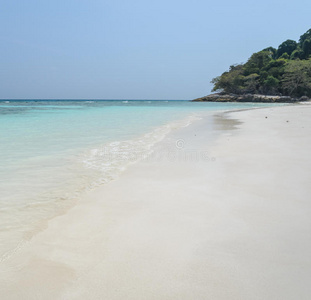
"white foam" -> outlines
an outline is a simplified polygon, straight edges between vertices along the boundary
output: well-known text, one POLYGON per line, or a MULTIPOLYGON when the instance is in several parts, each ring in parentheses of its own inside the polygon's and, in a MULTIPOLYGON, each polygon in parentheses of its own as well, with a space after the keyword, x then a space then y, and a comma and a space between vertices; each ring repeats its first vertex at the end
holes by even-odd
POLYGON ((85 167, 95 171, 97 178, 93 178, 90 183, 89 188, 93 188, 97 186, 115 179, 130 165, 136 162, 146 158, 153 152, 152 147, 165 138, 165 136, 173 130, 188 126, 195 121, 201 119, 196 115, 192 115, 184 119, 170 123, 154 129, 154 130, 143 135, 135 139, 122 141, 116 141, 103 145, 98 148, 91 149, 83 155, 82 160, 85 167))

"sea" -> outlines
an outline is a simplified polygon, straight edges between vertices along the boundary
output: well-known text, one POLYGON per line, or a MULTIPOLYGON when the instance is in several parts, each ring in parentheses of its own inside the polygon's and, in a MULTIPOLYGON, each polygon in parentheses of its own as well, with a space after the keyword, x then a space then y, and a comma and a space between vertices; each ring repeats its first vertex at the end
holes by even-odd
POLYGON ((217 111, 222 111, 267 106, 267 104, 194 102, 174 100, 28 100, 0 100, 0 262, 10 257, 42 229, 48 220, 64 212, 75 204, 83 193, 114 180, 131 164, 150 155, 153 146, 164 138, 168 133, 177 128, 187 126, 196 120, 217 111))

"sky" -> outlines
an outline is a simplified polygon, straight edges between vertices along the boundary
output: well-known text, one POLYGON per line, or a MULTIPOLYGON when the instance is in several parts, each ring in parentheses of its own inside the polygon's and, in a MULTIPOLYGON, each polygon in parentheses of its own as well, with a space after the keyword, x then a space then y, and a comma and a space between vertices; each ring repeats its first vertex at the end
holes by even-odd
POLYGON ((276 47, 285 40, 292 39, 297 41, 302 34, 311 28, 311 0, 289 1, 262 0, 258 1, 226 0, 220 1, 198 0, 187 1, 181 0, 64 0, 0 0, 0 99, 164 99, 189 100, 209 94, 212 88, 211 80, 229 68, 232 64, 246 62, 251 54, 270 46, 276 47))

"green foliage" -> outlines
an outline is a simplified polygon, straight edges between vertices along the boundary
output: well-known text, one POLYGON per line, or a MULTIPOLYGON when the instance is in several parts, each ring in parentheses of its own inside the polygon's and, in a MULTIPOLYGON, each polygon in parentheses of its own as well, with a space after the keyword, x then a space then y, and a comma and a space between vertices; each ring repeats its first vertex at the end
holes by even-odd
POLYGON ((269 75, 265 81, 264 79, 263 86, 264 87, 262 87, 266 95, 267 94, 273 94, 277 93, 280 81, 278 79, 271 75, 269 75))
POLYGON ((276 59, 277 49, 276 49, 272 47, 269 47, 264 49, 261 51, 266 51, 270 52, 271 58, 276 59))
POLYGON ((304 53, 302 49, 301 49, 299 45, 296 49, 296 50, 293 51, 290 57, 291 60, 302 59, 303 59, 304 55, 304 53))
POLYGON ((311 60, 294 60, 288 62, 286 66, 282 81, 283 81, 283 89, 291 96, 311 96, 311 60))
POLYGON ((256 53, 255 53, 252 55, 244 66, 244 71, 246 76, 255 73, 259 73, 261 69, 265 68, 272 59, 271 52, 267 51, 261 51, 256 53))
POLYGON ((241 65, 237 65, 235 66, 230 66, 230 70, 227 72, 225 72, 220 76, 213 79, 212 82, 214 84, 214 88, 213 91, 219 90, 223 90, 227 92, 228 93, 241 93, 243 82, 243 77, 242 72, 243 70, 241 65))
POLYGON ((300 37, 299 41, 299 45, 303 53, 301 58, 306 59, 310 57, 311 53, 311 29, 308 30, 308 31, 301 36, 300 37))
POLYGON ((290 59, 290 55, 286 52, 284 53, 279 57, 285 59, 290 59))
POLYGON ((300 36, 299 43, 301 45, 303 44, 305 40, 310 39, 311 39, 311 30, 310 28, 307 32, 300 36))
POLYGON ((253 93, 277 95, 287 95, 299 97, 305 95, 311 97, 311 29, 300 37, 299 43, 292 40, 287 40, 280 45, 277 49, 270 47, 266 48, 261 51, 254 53, 245 64, 234 65, 230 66, 229 70, 210 81, 214 84, 213 91, 220 91, 226 93, 242 94, 249 93, 253 93))
POLYGON ((256 74, 257 73, 252 73, 244 78, 244 91, 248 93, 256 93, 256 92, 258 88, 259 83, 260 75, 256 74))
POLYGON ((278 48, 276 57, 278 58, 282 56, 285 53, 287 53, 289 57, 295 49, 296 49, 298 44, 295 41, 291 40, 287 40, 281 44, 278 48))
POLYGON ((311 39, 308 39, 304 40, 304 41, 302 45, 303 56, 306 60, 307 59, 310 57, 311 53, 311 39))
POLYGON ((284 73, 284 69, 287 62, 287 60, 283 58, 280 58, 276 60, 271 60, 264 70, 265 71, 267 72, 267 76, 263 77, 262 76, 262 80, 265 80, 268 76, 272 76, 277 79, 280 80, 282 77, 284 73))
POLYGON ((264 84, 268 87, 274 88, 278 86, 279 82, 280 81, 276 78, 270 75, 269 75, 265 81, 264 80, 264 84))

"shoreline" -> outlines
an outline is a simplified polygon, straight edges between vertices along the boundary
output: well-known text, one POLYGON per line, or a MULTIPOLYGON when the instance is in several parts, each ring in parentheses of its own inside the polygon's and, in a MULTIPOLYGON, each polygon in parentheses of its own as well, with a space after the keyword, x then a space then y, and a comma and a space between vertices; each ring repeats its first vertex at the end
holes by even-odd
POLYGON ((3 263, 0 284, 2 299, 119 299, 294 299, 307 299, 310 294, 309 282, 311 277, 309 254, 311 250, 310 232, 309 173, 311 169, 311 161, 309 157, 311 118, 311 105, 295 105, 219 113, 214 114, 211 132, 206 132, 208 120, 204 119, 173 132, 154 147, 155 155, 149 159, 138 162, 128 168, 119 179, 88 193, 80 202, 66 213, 49 221, 47 229, 36 235, 21 251, 3 263))
MULTIPOLYGON (((40 217, 32 215, 28 223, 24 222, 21 215, 16 217, 22 225, 23 229, 27 228, 19 239, 12 237, 12 243, 10 239, 13 235, 21 234, 13 225, 13 230, 3 230, 3 236, 0 235, 2 244, 0 244, 0 264, 14 254, 32 239, 32 237, 47 228, 47 223, 54 218, 65 214, 87 193, 108 183, 113 180, 117 180, 122 172, 132 165, 149 155, 151 148, 160 141, 173 130, 185 127, 194 122, 199 118, 196 113, 192 113, 187 116, 156 126, 148 131, 137 135, 129 139, 123 139, 94 144, 73 155, 67 156, 67 160, 75 160, 75 166, 73 162, 71 168, 76 167, 77 174, 84 178, 80 185, 69 182, 62 188, 49 190, 45 195, 52 195, 53 192, 57 195, 51 196, 50 203, 36 203, 37 207, 41 204, 41 210, 47 211, 46 215, 40 217), (82 168, 80 164, 89 166, 82 168)), ((6 215, 10 218, 10 213, 6 215)))
MULTIPOLYGON (((116 180, 120 174, 125 169, 136 161, 143 159, 151 152, 152 147, 170 132, 186 126, 202 114, 202 110, 199 114, 193 111, 187 115, 150 129, 140 134, 133 136, 128 139, 114 140, 105 143, 99 142, 93 144, 83 150, 62 158, 70 162, 67 167, 62 170, 58 169, 58 175, 52 168, 48 173, 45 182, 50 182, 52 177, 59 178, 59 175, 63 175, 63 179, 59 183, 67 182, 58 186, 53 187, 47 184, 39 189, 25 189, 24 193, 21 193, 17 200, 22 202, 27 198, 35 200, 30 202, 29 206, 34 205, 36 208, 25 213, 22 205, 17 214, 14 210, 3 215, 2 222, 2 226, 9 229, 3 230, 0 234, 0 263, 17 251, 36 234, 47 227, 47 222, 57 216, 64 214, 79 201, 80 196, 87 192, 105 184, 111 180, 116 180), (44 197, 44 201, 37 203, 36 197, 44 197), (68 168, 76 171, 70 174, 64 175, 68 170, 68 168), (11 216, 14 216, 17 224, 13 224, 11 216)), ((44 172, 41 172, 41 167, 35 165, 31 169, 39 174, 38 178, 44 178, 44 172)), ((4 190, 4 202, 6 197, 11 196, 14 203, 15 191, 4 190)), ((23 181, 23 177, 15 178, 11 177, 12 181, 23 181)), ((55 158, 57 155, 50 155, 50 160, 55 158)), ((60 159, 55 159, 56 166, 59 163, 60 159)), ((35 173, 29 178, 36 178, 35 173)), ((214 113, 206 112, 206 116, 214 113)), ((4 180, 3 187, 7 186, 6 185, 4 180)), ((25 208, 29 202, 25 202, 25 208)), ((49 162, 50 166, 54 165, 49 162)))

